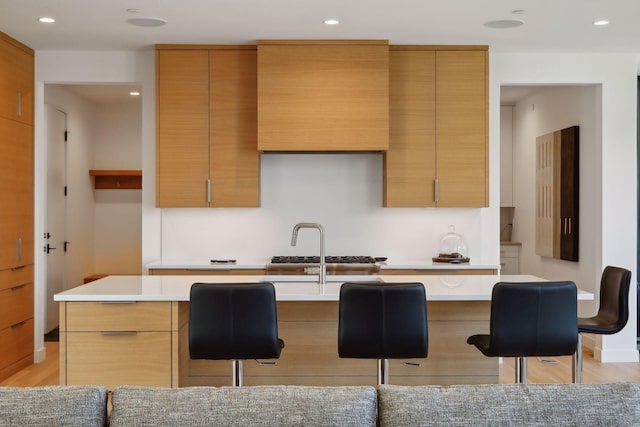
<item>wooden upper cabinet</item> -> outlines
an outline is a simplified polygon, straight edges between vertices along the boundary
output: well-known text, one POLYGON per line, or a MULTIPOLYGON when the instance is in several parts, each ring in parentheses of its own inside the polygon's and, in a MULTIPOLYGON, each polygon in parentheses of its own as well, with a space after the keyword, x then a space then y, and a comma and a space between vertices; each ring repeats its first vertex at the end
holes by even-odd
POLYGON ((435 180, 436 176, 435 141, 435 52, 422 50, 410 51, 399 51, 391 49, 389 61, 389 149, 384 156, 384 172, 385 176, 384 195, 384 207, 424 207, 435 206, 435 180))
POLYGON ((259 207, 259 153, 256 147, 256 123, 257 119, 256 94, 256 46, 225 46, 218 49, 209 46, 179 48, 168 46, 157 48, 157 207, 259 207))
POLYGON ((474 48, 458 47, 453 48, 434 46, 392 46, 390 54, 390 138, 389 149, 385 156, 384 207, 488 207, 488 112, 487 51, 485 47, 474 48))
POLYGON ((33 125, 34 115, 34 55, 33 50, 8 36, 0 32, 0 117, 6 118, 33 125))
POLYGON ((210 50, 210 158, 211 194, 212 206, 221 207, 258 207, 260 203, 260 154, 257 149, 257 54, 254 50, 210 50))
POLYGON ((258 149, 262 151, 372 151, 387 150, 388 146, 389 83, 388 42, 384 41, 258 41, 258 149))
POLYGON ((158 50, 157 55, 157 107, 157 172, 156 187, 158 207, 205 207, 209 205, 207 197, 207 184, 209 177, 209 56, 207 50, 158 50))
POLYGON ((488 134, 488 51, 436 51, 436 150, 438 189, 437 206, 446 207, 485 207, 489 205, 488 134))

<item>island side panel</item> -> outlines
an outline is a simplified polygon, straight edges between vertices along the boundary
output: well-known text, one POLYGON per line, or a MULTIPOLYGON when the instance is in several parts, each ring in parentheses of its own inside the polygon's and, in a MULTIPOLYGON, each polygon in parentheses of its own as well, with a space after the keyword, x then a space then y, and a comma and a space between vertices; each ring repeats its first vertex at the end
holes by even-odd
POLYGON ((67 302, 60 302, 59 305, 59 385, 67 385, 66 364, 66 306, 67 302))

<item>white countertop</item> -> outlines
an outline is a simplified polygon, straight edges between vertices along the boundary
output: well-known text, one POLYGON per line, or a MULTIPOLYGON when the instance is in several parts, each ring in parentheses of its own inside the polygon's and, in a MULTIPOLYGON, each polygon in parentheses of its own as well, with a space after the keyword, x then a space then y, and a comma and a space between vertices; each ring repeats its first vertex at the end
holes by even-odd
MULTIPOLYGON (((427 300, 438 301, 490 301, 493 286, 499 281, 516 282, 547 281, 536 276, 524 275, 423 275, 363 276, 328 276, 329 282, 323 286, 318 285, 316 276, 258 276, 254 275, 222 276, 109 276, 54 295, 54 301, 188 301, 191 284, 197 282, 220 283, 235 283, 265 281, 273 282, 276 289, 276 299, 280 301, 337 301, 339 297, 339 288, 342 283, 348 281, 377 281, 390 283, 399 282, 422 282, 426 287, 427 300)), ((594 300, 594 294, 579 290, 578 300, 594 300)))

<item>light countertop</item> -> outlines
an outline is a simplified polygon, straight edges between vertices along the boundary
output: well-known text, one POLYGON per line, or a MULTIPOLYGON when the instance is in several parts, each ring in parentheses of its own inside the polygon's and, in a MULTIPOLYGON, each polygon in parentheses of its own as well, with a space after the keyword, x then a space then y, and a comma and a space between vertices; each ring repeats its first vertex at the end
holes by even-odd
MULTIPOLYGON (((490 301, 493 286, 499 281, 510 282, 518 282, 547 281, 538 277, 529 275, 422 275, 362 276, 329 276, 327 284, 321 286, 316 283, 316 276, 258 276, 254 275, 220 276, 109 276, 54 295, 54 301, 188 301, 191 284, 196 282, 219 283, 233 283, 269 281, 274 283, 276 290, 276 300, 281 301, 339 301, 339 289, 342 283, 348 281, 376 281, 389 283, 400 282, 422 282, 426 287, 427 300, 440 301, 490 301)), ((594 294, 579 290, 578 300, 594 300, 594 294)))

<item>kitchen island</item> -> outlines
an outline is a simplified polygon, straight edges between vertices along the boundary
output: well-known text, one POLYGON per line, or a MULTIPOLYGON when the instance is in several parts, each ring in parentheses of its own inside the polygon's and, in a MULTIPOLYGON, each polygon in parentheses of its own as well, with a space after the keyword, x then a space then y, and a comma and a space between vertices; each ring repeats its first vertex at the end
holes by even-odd
MULTIPOLYGON (((230 385, 231 365, 228 361, 190 360, 188 350, 189 289, 194 282, 229 283, 272 281, 276 288, 279 336, 287 343, 276 366, 248 361, 244 367, 245 385, 282 384, 307 385, 355 385, 376 384, 376 360, 340 359, 337 353, 338 299, 340 285, 346 281, 411 282, 416 281, 425 284, 428 304, 429 354, 426 359, 390 360, 390 383, 395 384, 470 384, 498 382, 498 358, 486 358, 472 346, 466 344, 466 338, 472 334, 488 332, 491 291, 497 281, 544 281, 534 276, 523 275, 505 276, 487 275, 329 276, 327 285, 317 285, 315 276, 110 276, 55 295, 54 300, 60 302, 60 384, 103 384, 111 389, 122 384, 132 384, 170 387, 204 385, 230 385)), ((579 291, 578 299, 593 299, 593 294, 579 291)))

